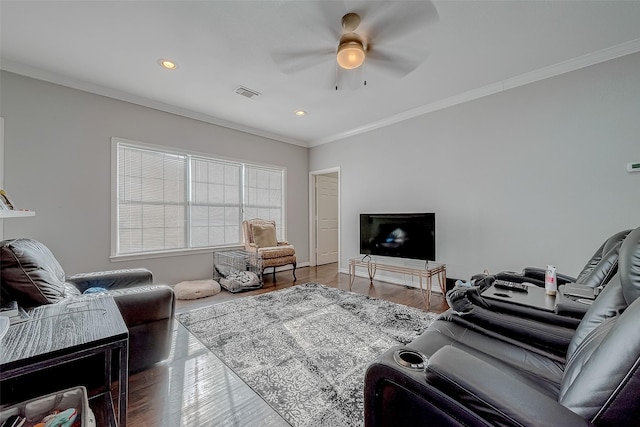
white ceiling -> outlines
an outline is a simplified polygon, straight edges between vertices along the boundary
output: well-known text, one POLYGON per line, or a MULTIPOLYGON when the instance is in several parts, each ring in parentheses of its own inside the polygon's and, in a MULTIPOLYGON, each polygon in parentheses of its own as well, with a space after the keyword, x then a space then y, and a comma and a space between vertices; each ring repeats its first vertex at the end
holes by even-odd
POLYGON ((377 46, 399 52, 401 47, 426 58, 415 70, 404 76, 384 72, 370 63, 350 74, 339 73, 352 84, 366 79, 366 86, 336 88, 336 65, 331 53, 310 68, 290 73, 274 60, 278 53, 299 50, 335 51, 341 31, 340 19, 347 11, 361 12, 363 20, 358 32, 367 33, 384 24, 397 31, 417 23, 405 21, 422 15, 402 13, 419 8, 414 1, 383 2, 379 1, 138 1, 0 1, 0 65, 2 69, 95 92, 304 146, 312 146, 338 139, 461 102, 630 53, 640 51, 640 1, 525 1, 435 1, 437 16, 432 15, 406 37, 377 41, 377 46), (248 99, 233 92, 240 85, 262 93, 258 98, 248 99), (166 71, 158 65, 159 58, 170 58, 179 64, 178 70, 166 71), (307 117, 297 117, 292 113, 299 108, 308 111, 307 117))

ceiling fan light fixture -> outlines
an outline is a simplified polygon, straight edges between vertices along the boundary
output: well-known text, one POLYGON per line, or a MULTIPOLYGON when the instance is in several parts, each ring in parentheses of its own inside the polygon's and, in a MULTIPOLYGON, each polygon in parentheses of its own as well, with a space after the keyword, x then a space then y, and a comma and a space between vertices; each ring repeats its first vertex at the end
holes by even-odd
POLYGON ((361 42, 352 40, 341 43, 338 48, 337 57, 337 61, 339 66, 345 69, 353 69, 357 68, 363 64, 365 57, 365 53, 363 45, 361 42))

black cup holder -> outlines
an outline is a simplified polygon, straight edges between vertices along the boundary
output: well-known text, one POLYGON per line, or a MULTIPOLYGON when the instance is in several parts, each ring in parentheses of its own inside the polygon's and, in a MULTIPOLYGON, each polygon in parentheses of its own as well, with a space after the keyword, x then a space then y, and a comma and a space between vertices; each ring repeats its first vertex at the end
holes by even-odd
POLYGON ((418 352, 413 350, 405 349, 401 349, 395 351, 393 355, 394 361, 399 365, 408 369, 421 370, 425 369, 426 364, 428 360, 425 356, 418 352))

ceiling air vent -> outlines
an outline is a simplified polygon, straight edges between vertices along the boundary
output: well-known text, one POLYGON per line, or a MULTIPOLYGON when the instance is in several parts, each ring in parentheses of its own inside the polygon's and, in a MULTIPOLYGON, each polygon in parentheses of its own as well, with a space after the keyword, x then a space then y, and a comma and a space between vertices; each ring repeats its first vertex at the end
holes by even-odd
POLYGON ((251 89, 244 87, 240 86, 235 90, 235 94, 236 93, 250 99, 252 99, 260 95, 260 93, 251 89))

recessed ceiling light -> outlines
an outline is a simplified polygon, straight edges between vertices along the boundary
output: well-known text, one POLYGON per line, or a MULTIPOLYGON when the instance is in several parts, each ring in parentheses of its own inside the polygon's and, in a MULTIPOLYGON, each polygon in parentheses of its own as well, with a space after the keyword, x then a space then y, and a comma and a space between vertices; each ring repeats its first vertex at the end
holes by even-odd
POLYGON ((297 110, 293 113, 297 116, 302 117, 300 116, 304 116, 308 113, 306 111, 302 110, 297 110))
POLYGON ((164 68, 169 70, 173 70, 177 68, 177 64, 173 61, 168 59, 161 59, 157 62, 164 68))

